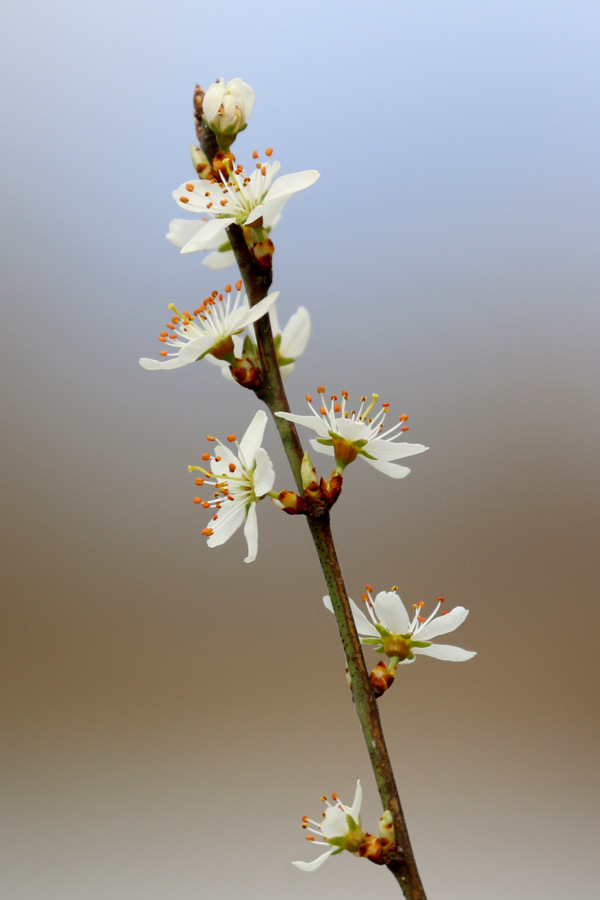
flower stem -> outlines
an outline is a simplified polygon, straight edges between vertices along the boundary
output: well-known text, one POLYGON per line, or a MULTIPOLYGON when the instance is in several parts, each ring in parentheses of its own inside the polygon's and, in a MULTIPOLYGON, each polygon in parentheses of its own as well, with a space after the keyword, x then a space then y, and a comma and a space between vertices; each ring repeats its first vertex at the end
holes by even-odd
MULTIPOLYGON (((329 511, 307 515, 307 520, 331 600, 347 661, 357 715, 359 719, 384 810, 390 810, 394 825, 397 850, 388 857, 386 864, 400 885, 406 900, 426 900, 414 857, 383 731, 376 699, 371 685, 332 536, 329 511)), ((262 386, 256 393, 273 414, 278 411, 290 411, 280 372, 269 318, 266 314, 255 323, 255 329, 263 379, 262 386)), ((272 270, 257 266, 249 251, 241 227, 233 225, 228 228, 228 233, 245 286, 251 307, 267 295, 272 279, 272 270)), ((303 455, 302 446, 293 423, 273 415, 298 487, 302 491, 300 468, 303 455)))

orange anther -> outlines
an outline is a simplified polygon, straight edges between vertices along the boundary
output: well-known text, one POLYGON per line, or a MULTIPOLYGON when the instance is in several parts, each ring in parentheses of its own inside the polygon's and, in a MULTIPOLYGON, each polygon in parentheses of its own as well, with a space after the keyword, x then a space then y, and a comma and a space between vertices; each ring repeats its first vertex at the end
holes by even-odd
POLYGON ((227 441, 231 443, 236 441, 236 436, 232 434, 228 435, 227 436, 227 441))
POLYGON ((236 466, 234 463, 230 463, 228 468, 231 473, 235 472, 236 468, 236 466))
POLYGON ((180 202, 181 202, 185 204, 189 202, 189 198, 185 197, 186 196, 182 196, 179 198, 180 202))
POLYGON ((252 154, 252 158, 255 159, 257 159, 259 155, 257 151, 255 149, 252 154))
POLYGON ((407 421, 409 417, 405 414, 404 414, 399 417, 399 421, 407 421))
POLYGON ((326 795, 324 795, 320 797, 321 802, 325 802, 327 799, 326 795))
POLYGON ((216 439, 215 437, 210 435, 206 435, 206 439, 213 442, 217 440, 216 439))
POLYGON ((268 158, 269 157, 273 154, 273 149, 272 147, 268 147, 267 149, 266 147, 265 154, 268 158))
POLYGON ((325 388, 323 386, 319 386, 317 389, 318 393, 322 394, 325 392, 325 388))
POLYGON ((239 291, 241 290, 242 286, 242 280, 238 280, 236 283, 236 290, 239 291))
POLYGON ((263 165, 261 168, 261 173, 264 177, 266 174, 266 166, 263 165))
POLYGON ((164 356, 169 356, 168 351, 164 350, 159 352, 159 355, 164 356))
POLYGON ((319 411, 322 415, 326 415, 327 414, 327 410, 325 407, 321 406, 319 411))
POLYGON ((198 486, 200 486, 204 484, 204 480, 206 480, 202 477, 199 477, 195 479, 195 484, 198 486))
POLYGON ((210 508, 210 502, 205 500, 205 501, 202 502, 202 506, 207 509, 210 508))
POLYGON ((338 795, 336 793, 332 793, 332 798, 334 801, 338 801, 338 795))
POLYGON ((208 461, 210 458, 210 453, 206 452, 207 453, 202 454, 201 459, 204 461, 208 461))
POLYGON ((312 402, 312 397, 310 394, 306 394, 305 397, 305 398, 309 403, 312 402))
POLYGON ((213 533, 213 529, 208 527, 202 529, 201 534, 208 537, 212 535, 213 533))
POLYGON ((230 293, 232 289, 232 286, 229 284, 227 284, 224 289, 226 293, 230 293))
POLYGON ((341 410, 341 406, 339 403, 335 403, 334 406, 334 411, 336 412, 340 412, 341 410))
POLYGON ((187 183, 185 187, 188 192, 193 192, 194 190, 194 185, 191 183, 187 183))
POLYGON ((373 589, 373 588, 371 585, 367 584, 366 583, 365 588, 369 593, 372 593, 373 589))
POLYGON ((401 427, 400 431, 403 432, 410 430, 409 427, 410 426, 404 426, 402 427, 401 427))
POLYGON ((198 497, 194 497, 193 500, 194 503, 198 504, 202 504, 203 502, 202 498, 198 497))
POLYGON ((438 597, 436 602, 443 603, 445 602, 445 598, 443 597, 438 597))

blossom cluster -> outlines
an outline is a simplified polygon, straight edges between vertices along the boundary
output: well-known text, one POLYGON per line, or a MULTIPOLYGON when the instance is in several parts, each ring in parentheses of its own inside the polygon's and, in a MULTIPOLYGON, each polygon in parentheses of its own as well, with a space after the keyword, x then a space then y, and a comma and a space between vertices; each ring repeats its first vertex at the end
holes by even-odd
MULTIPOLYGON (((327 514, 340 494, 347 467, 357 459, 394 480, 405 478, 411 470, 401 462, 428 449, 425 445, 406 441, 408 415, 401 415, 389 425, 389 402, 379 403, 379 394, 363 395, 353 408, 347 390, 325 398, 325 387, 317 387, 318 402, 307 393, 308 414, 289 411, 286 401, 268 405, 277 418, 313 431, 312 449, 333 459, 334 468, 329 480, 319 476, 308 454, 304 454, 297 476, 300 494, 287 490, 275 491, 275 468, 263 444, 268 415, 259 408, 239 441, 232 433, 222 441, 208 434, 211 449, 201 455, 201 464, 188 467, 201 491, 193 501, 211 514, 202 532, 209 548, 221 546, 242 528, 247 545, 246 563, 256 560, 258 549, 257 505, 268 497, 289 514, 327 514)), ((274 245, 271 237, 291 196, 315 184, 320 173, 313 169, 280 175, 281 163, 272 160, 273 150, 267 147, 262 160, 256 151, 248 167, 238 162, 230 149, 238 134, 245 130, 255 102, 254 90, 239 77, 227 82, 220 78, 204 92, 197 87, 195 105, 199 145, 190 148, 196 178, 181 182, 171 195, 178 207, 194 217, 171 219, 166 237, 183 254, 204 251, 204 264, 217 271, 237 263, 235 252, 267 277, 261 284, 270 285, 274 245)), ((159 335, 159 359, 142 357, 138 363, 146 370, 173 370, 204 360, 221 369, 223 376, 254 391, 259 400, 276 356, 281 378, 290 375, 307 346, 311 329, 309 313, 302 305, 280 329, 278 290, 257 299, 247 278, 251 297, 243 290, 243 279, 211 292, 190 312, 169 304, 171 318, 159 335), (268 356, 263 349, 269 322, 273 340, 268 356)), ((374 594, 369 584, 362 597, 365 612, 350 598, 351 618, 344 600, 344 620, 350 628, 352 618, 361 642, 383 657, 370 674, 374 698, 378 697, 393 683, 398 666, 411 663, 420 655, 453 662, 470 660, 476 653, 455 646, 435 643, 435 639, 460 627, 469 613, 462 605, 439 615, 445 601, 440 597, 431 615, 423 616, 424 603, 416 603, 409 614, 395 588, 374 594)), ((330 857, 346 851, 379 864, 388 862, 396 848, 391 812, 383 811, 377 837, 363 831, 360 814, 363 790, 358 780, 353 801, 348 807, 335 795, 320 798, 327 804, 320 823, 303 816, 303 828, 309 832, 307 840, 326 848, 313 862, 294 861, 295 867, 312 873, 330 857)), ((323 597, 324 606, 334 613, 332 597, 323 597)), ((280 421, 277 427, 295 432, 280 421)))

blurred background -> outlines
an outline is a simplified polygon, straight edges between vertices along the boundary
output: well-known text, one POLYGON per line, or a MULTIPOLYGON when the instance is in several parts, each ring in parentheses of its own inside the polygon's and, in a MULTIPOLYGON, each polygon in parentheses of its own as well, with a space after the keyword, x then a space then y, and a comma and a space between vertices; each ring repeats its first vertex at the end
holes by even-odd
MULTIPOLYGON (((318 184, 293 198, 276 233, 275 282, 282 322, 303 303, 313 316, 313 338, 288 385, 292 407, 303 412, 306 391, 380 393, 395 415, 410 414, 410 439, 430 446, 403 482, 393 482, 359 462, 350 470, 332 520, 350 595, 397 586, 407 604, 444 597, 472 612, 452 641, 479 654, 464 666, 425 659, 405 669, 380 704, 417 858, 430 900, 596 898, 598 827, 599 352, 599 9, 596 2, 431 0, 350 6, 341 2, 228 4, 27 0, 5 12, 2 38, 4 157, 2 170, 4 338, 2 356, 3 578, 2 898, 15 900, 164 900, 362 897, 397 889, 388 873, 345 854, 308 876, 289 864, 316 854, 303 840, 300 815, 321 816, 320 794, 336 791, 349 804, 358 777, 365 787, 364 826, 373 832, 379 813, 374 784, 348 693, 334 620, 322 607, 323 586, 304 523, 261 504, 259 559, 247 566, 242 535, 210 551, 200 533, 207 521, 186 468, 206 450, 205 434, 243 433, 257 402, 205 364, 167 373, 142 371, 136 360, 156 353, 169 301, 188 307, 235 277, 234 270, 211 274, 197 253, 182 257, 164 238, 169 219, 179 214, 170 192, 192 174, 187 148, 194 139, 191 103, 193 84, 240 76, 257 90, 250 126, 233 148, 242 162, 271 144, 285 172, 317 168, 318 184)), ((292 486, 270 424, 266 438, 282 488, 292 486)))

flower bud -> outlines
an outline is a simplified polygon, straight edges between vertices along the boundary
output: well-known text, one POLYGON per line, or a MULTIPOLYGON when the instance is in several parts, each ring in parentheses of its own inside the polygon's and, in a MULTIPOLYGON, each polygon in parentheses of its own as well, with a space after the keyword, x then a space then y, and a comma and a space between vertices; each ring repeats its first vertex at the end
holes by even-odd
POLYGON ((202 102, 203 117, 216 136, 220 149, 227 150, 239 132, 245 129, 253 106, 255 95, 253 89, 238 77, 226 83, 222 78, 207 89, 202 102))
POLYGON ((248 359, 236 359, 235 364, 231 365, 229 369, 233 378, 242 386, 256 391, 262 385, 262 374, 261 369, 257 367, 248 359))
POLYGON ((380 838, 385 839, 391 842, 395 840, 395 834, 392 816, 390 811, 387 809, 379 819, 378 832, 380 838))
POLYGON ((391 671, 385 662, 381 661, 374 667, 370 675, 370 682, 376 698, 380 697, 391 685, 395 679, 395 668, 391 671))
POLYGON ((321 495, 317 472, 308 453, 304 453, 301 465, 301 478, 305 496, 315 499, 320 499, 321 495))
POLYGON ((365 858, 378 865, 384 865, 382 840, 369 833, 365 833, 365 839, 358 849, 359 856, 365 858))
POLYGON ((282 510, 290 515, 305 514, 307 505, 303 497, 292 491, 284 490, 279 493, 278 498, 279 503, 282 510))
POLYGON ((192 145, 190 148, 190 153, 193 165, 200 179, 210 179, 212 174, 211 169, 211 165, 203 151, 197 145, 192 145))

